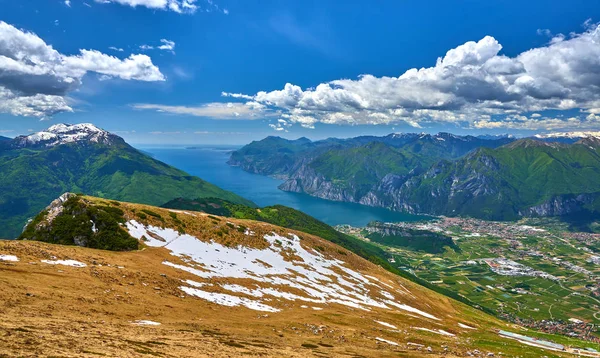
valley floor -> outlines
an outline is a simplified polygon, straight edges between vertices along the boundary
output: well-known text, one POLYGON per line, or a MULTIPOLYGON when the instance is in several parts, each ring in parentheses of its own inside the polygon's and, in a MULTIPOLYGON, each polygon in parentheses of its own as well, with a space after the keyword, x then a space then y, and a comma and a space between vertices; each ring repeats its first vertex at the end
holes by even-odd
MULTIPOLYGON (((600 322, 600 255, 600 234, 568 231, 565 225, 549 219, 531 219, 517 223, 484 221, 475 219, 442 218, 434 222, 389 224, 401 228, 423 230, 452 237, 455 247, 438 252, 417 251, 406 247, 375 243, 386 250, 393 265, 437 286, 455 292, 511 321, 544 331, 579 337, 592 341, 600 342, 597 326, 600 322)), ((345 226, 338 229, 367 241, 364 229, 345 226)))

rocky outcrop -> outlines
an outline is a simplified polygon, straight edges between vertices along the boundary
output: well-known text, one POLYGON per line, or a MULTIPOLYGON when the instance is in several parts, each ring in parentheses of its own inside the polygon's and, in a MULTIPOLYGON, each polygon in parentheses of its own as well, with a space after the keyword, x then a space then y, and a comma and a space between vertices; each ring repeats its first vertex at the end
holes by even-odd
POLYGON ((62 214, 64 207, 64 203, 69 199, 76 196, 76 194, 67 192, 63 194, 59 197, 51 202, 49 206, 45 209, 47 212, 44 222, 39 222, 41 223, 37 225, 50 225, 56 217, 62 214))

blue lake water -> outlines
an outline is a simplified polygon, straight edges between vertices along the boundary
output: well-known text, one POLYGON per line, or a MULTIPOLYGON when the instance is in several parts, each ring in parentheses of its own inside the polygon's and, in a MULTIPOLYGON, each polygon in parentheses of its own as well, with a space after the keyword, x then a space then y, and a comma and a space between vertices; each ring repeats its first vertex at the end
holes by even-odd
POLYGON ((355 226, 363 226, 374 220, 389 222, 414 221, 426 219, 425 217, 395 212, 380 208, 374 208, 357 204, 328 201, 303 194, 285 192, 276 188, 283 182, 280 180, 246 172, 236 167, 232 167, 226 164, 229 157, 229 153, 238 148, 229 146, 211 146, 188 149, 180 147, 152 147, 138 146, 139 149, 150 154, 155 158, 168 164, 185 171, 250 200, 260 206, 279 204, 294 208, 304 212, 330 225, 347 224, 355 226))

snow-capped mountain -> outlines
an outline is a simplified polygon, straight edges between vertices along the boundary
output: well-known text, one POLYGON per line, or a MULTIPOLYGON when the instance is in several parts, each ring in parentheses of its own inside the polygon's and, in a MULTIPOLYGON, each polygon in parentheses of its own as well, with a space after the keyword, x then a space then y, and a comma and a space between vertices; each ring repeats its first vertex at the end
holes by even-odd
POLYGON ((83 123, 74 125, 68 124, 56 124, 43 131, 37 132, 29 135, 16 137, 12 142, 10 146, 19 148, 28 147, 51 147, 64 144, 79 142, 90 142, 110 145, 121 138, 89 123, 83 123))
POLYGON ((541 134, 536 134, 534 137, 542 139, 557 138, 579 139, 584 138, 593 137, 600 138, 600 131, 575 131, 571 132, 560 132, 541 134))

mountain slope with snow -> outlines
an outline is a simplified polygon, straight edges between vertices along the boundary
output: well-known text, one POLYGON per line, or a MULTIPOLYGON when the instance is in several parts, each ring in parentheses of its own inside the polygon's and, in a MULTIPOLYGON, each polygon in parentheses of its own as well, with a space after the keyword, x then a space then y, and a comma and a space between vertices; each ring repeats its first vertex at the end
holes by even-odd
MULTIPOLYGON (((172 210, 89 197, 76 197, 89 210, 100 209, 122 218, 120 228, 139 241, 143 249, 129 252, 115 252, 29 241, 0 241, 0 264, 4 289, 0 291, 0 298, 5 304, 0 313, 0 354, 13 355, 29 354, 42 355, 59 352, 65 356, 80 355, 83 351, 112 356, 136 356, 142 347, 145 354, 190 357, 200 353, 215 356, 238 356, 244 354, 299 357, 312 356, 416 357, 425 354, 446 357, 489 354, 540 356, 549 354, 547 350, 528 346, 497 334, 498 330, 536 336, 540 334, 510 325, 392 274, 338 246, 312 235, 259 222, 219 217, 197 212, 172 210), (68 340, 69 346, 59 344, 68 340)), ((62 214, 43 213, 31 226, 34 234, 58 223, 62 214)), ((102 217, 94 217, 90 232, 105 226, 102 217)), ((62 234, 73 237, 82 233, 71 224, 62 234)), ((572 340, 572 344, 596 347, 572 340)), ((544 334, 545 339, 559 339, 544 334)))
POLYGON ((43 131, 38 132, 24 136, 17 137, 10 143, 10 147, 17 148, 55 147, 62 144, 75 143, 85 143, 85 142, 111 145, 117 142, 124 142, 121 138, 89 123, 84 123, 75 125, 67 124, 56 124, 43 131))
POLYGON ((600 132, 594 131, 575 131, 573 132, 560 132, 540 134, 535 135, 534 137, 543 139, 554 138, 563 138, 576 139, 578 140, 583 138, 594 137, 600 137, 600 132))

